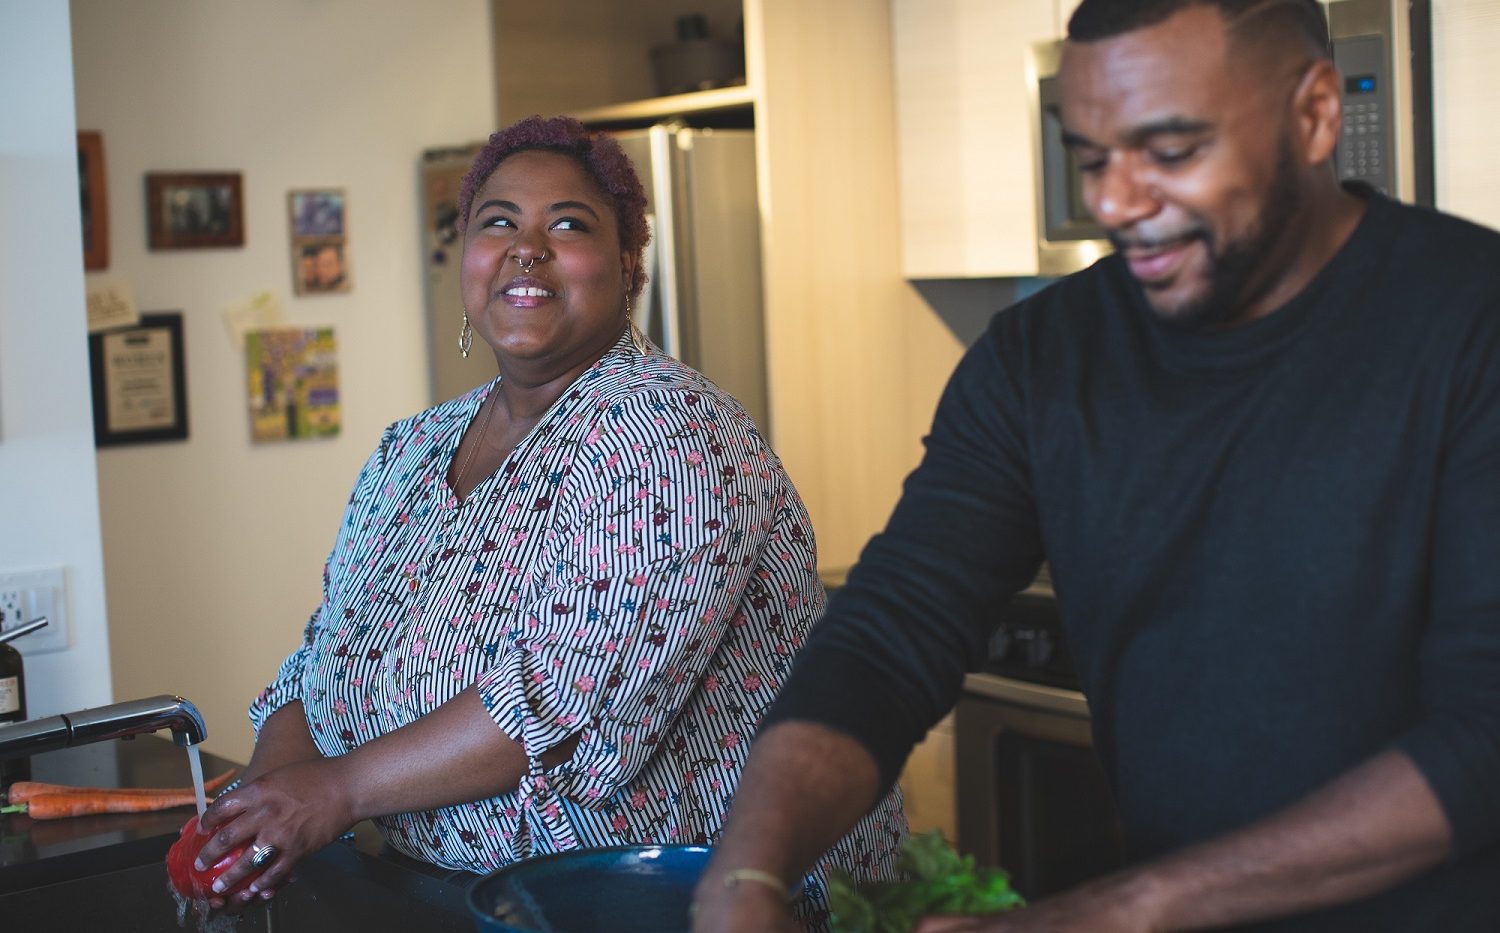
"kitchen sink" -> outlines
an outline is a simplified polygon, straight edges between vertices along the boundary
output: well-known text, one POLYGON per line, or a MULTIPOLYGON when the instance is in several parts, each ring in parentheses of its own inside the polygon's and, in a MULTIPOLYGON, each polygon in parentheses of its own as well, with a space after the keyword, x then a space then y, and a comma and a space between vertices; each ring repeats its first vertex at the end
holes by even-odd
MULTIPOLYGON (((306 859, 297 866, 297 880, 279 890, 273 902, 249 906, 238 918, 220 917, 206 928, 210 931, 269 931, 273 933, 308 931, 373 933, 419 931, 472 933, 474 926, 465 910, 463 881, 446 880, 357 850, 350 844, 335 843, 306 859)), ((176 901, 169 891, 162 851, 150 853, 150 860, 128 867, 58 878, 27 889, 0 894, 0 913, 6 929, 34 933, 108 930, 120 933, 145 933, 200 929, 197 919, 191 915, 179 924, 176 901)), ((74 863, 67 871, 89 871, 88 863, 74 863)))

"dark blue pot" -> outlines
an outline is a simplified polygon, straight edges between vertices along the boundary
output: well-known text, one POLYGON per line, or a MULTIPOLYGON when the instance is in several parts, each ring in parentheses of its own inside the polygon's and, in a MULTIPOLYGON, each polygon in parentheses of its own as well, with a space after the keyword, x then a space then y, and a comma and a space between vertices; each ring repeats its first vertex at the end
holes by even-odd
POLYGON ((481 931, 495 933, 685 933, 692 927, 688 912, 694 888, 710 856, 709 848, 693 846, 647 846, 642 845, 583 850, 539 856, 510 865, 470 885, 467 897, 469 909, 481 931))

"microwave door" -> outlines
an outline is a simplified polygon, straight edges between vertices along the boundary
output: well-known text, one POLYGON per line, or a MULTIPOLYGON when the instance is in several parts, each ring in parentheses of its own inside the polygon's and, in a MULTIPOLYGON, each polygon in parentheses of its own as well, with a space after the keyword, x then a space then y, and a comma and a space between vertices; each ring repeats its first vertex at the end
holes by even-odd
POLYGON ((1044 215, 1046 238, 1058 243, 1105 239, 1106 232, 1091 216, 1083 198, 1082 177, 1075 158, 1064 143, 1057 77, 1051 76, 1040 79, 1039 98, 1042 127, 1042 157, 1044 165, 1044 215))
POLYGON ((1081 177, 1073 157, 1064 144, 1057 77, 1057 68, 1061 55, 1061 42, 1047 42, 1033 45, 1026 72, 1033 98, 1032 109, 1034 153, 1037 177, 1037 254, 1038 274, 1045 276, 1066 275, 1086 267, 1111 250, 1104 229, 1093 220, 1084 201, 1081 177))

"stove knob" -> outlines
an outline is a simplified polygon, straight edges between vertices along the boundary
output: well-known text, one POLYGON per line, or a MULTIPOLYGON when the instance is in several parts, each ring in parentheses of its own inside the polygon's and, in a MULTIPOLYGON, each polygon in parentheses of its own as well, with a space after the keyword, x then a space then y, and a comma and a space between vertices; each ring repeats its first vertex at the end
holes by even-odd
POLYGON ((1028 665, 1034 667, 1042 667, 1051 661, 1054 653, 1054 642, 1049 633, 1044 630, 1038 630, 1028 645, 1027 660, 1028 665))
POLYGON ((1004 661, 1011 650, 1012 638, 1008 629, 1001 627, 996 630, 991 637, 989 644, 989 660, 994 661, 1004 661))

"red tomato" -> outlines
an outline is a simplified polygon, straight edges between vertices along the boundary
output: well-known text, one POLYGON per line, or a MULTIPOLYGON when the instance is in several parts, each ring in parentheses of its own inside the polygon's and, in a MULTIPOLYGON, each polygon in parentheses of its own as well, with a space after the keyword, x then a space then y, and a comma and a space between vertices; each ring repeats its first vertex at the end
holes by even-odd
POLYGON ((254 876, 246 879, 229 891, 218 893, 212 891, 212 883, 234 864, 247 847, 242 846, 222 858, 215 864, 200 872, 193 866, 199 852, 212 836, 198 832, 198 816, 193 816, 182 827, 179 838, 171 847, 167 855, 167 871, 172 885, 182 896, 195 900, 206 900, 211 897, 227 897, 247 887, 254 876))

